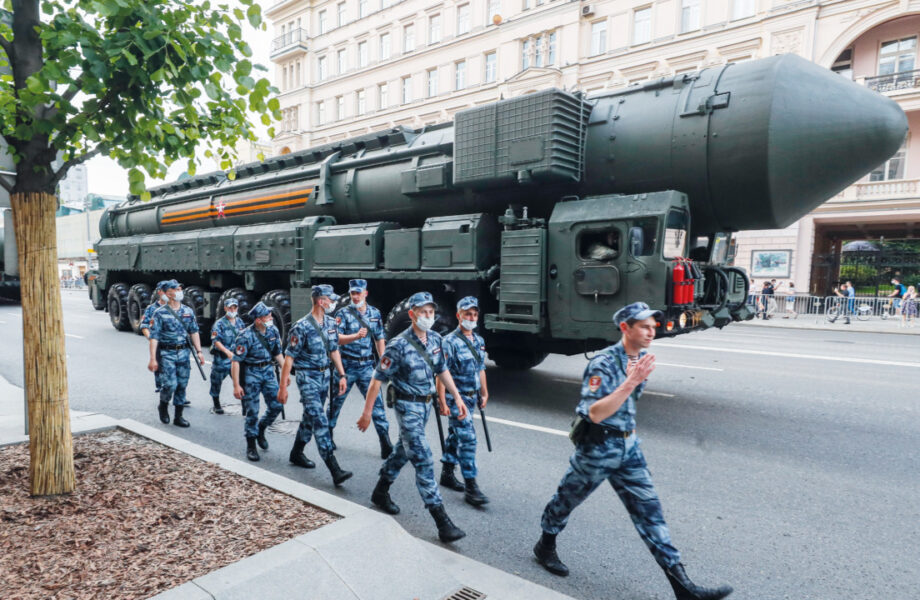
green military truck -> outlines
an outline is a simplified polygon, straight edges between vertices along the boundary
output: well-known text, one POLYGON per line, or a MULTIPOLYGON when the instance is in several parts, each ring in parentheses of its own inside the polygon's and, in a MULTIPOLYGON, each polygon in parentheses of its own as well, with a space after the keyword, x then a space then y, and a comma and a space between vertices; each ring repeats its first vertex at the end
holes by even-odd
POLYGON ((430 290, 439 304, 438 329, 453 329, 456 299, 468 295, 479 296, 490 357, 503 368, 530 368, 551 352, 572 354, 599 348, 619 336, 610 316, 621 306, 640 299, 663 311, 659 335, 670 336, 751 318, 745 273, 726 265, 733 231, 787 226, 891 156, 907 134, 906 116, 894 102, 793 55, 707 69, 593 96, 551 89, 460 111, 452 122, 419 129, 399 128, 365 135, 239 167, 232 179, 219 172, 153 188, 150 202, 134 198, 104 213, 96 246, 100 270, 90 275, 90 299, 120 330, 136 330, 156 280, 178 277, 205 333, 222 312, 222 298, 237 297, 242 315, 259 299, 270 307, 283 334, 310 306, 310 285, 323 281, 343 292, 350 278, 368 279, 371 302, 383 310, 388 336, 408 325, 406 299, 417 290, 430 290))

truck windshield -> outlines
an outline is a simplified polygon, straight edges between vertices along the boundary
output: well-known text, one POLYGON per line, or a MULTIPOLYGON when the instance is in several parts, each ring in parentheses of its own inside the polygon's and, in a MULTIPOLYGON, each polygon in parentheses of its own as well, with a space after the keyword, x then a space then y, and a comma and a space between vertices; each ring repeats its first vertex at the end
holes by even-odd
POLYGON ((713 241, 710 262, 717 265, 724 264, 727 260, 731 237, 729 233, 716 233, 713 237, 713 241))
POLYGON ((678 210, 673 210, 668 213, 666 221, 663 251, 664 258, 687 257, 687 246, 689 223, 689 218, 686 212, 678 210))

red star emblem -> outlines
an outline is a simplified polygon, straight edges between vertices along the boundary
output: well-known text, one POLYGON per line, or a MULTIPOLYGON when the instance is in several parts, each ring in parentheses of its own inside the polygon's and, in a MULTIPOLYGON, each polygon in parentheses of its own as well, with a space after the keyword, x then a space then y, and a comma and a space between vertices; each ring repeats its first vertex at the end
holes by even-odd
POLYGON ((218 218, 222 218, 225 217, 225 213, 224 213, 226 205, 225 202, 221 201, 216 205, 216 207, 218 214, 218 218))

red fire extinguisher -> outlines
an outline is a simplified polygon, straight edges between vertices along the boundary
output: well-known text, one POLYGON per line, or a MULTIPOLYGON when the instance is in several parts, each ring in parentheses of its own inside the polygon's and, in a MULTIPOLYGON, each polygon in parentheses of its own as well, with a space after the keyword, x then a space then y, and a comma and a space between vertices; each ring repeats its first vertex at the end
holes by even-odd
POLYGON ((684 292, 682 298, 682 304, 692 304, 694 300, 695 280, 694 276, 695 268, 690 259, 683 259, 685 262, 685 269, 684 292))
POLYGON ((672 303, 676 305, 683 304, 685 274, 685 268, 680 259, 676 259, 672 269, 672 282, 673 286, 672 297, 672 303))

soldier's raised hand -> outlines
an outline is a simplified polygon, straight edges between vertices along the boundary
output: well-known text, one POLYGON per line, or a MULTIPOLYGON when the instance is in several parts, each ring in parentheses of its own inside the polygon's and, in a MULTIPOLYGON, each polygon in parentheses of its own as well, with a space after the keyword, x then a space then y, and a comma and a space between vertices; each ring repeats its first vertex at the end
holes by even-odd
POLYGON ((655 357, 651 354, 647 354, 634 363, 627 365, 627 378, 637 386, 646 380, 654 370, 655 366, 655 357))

